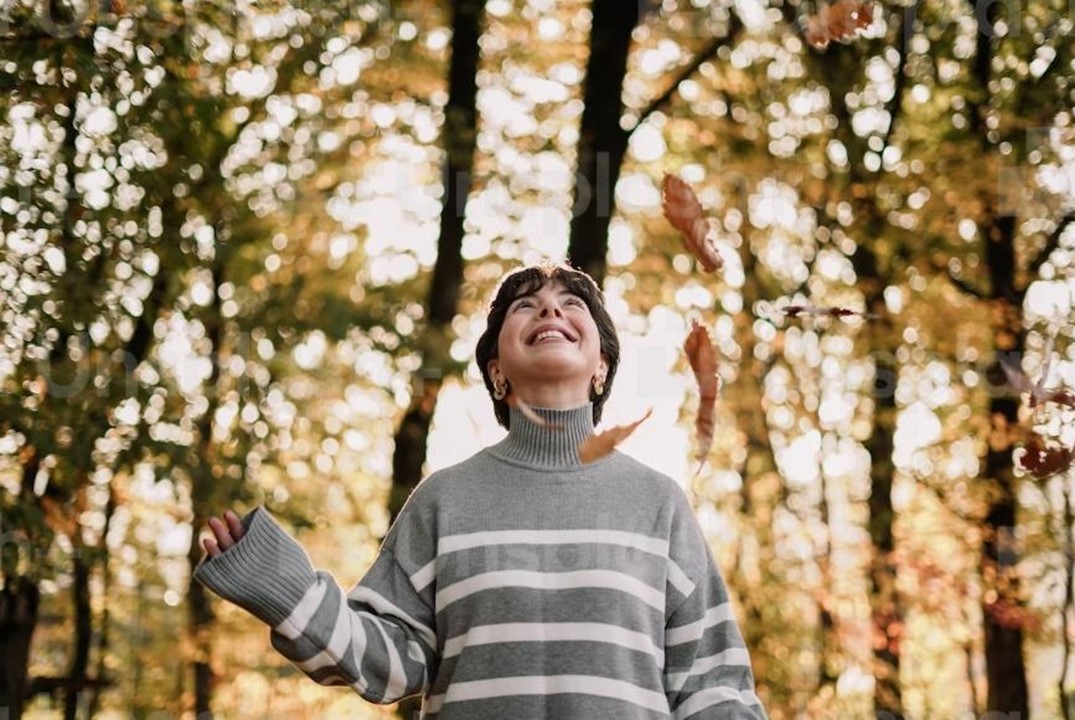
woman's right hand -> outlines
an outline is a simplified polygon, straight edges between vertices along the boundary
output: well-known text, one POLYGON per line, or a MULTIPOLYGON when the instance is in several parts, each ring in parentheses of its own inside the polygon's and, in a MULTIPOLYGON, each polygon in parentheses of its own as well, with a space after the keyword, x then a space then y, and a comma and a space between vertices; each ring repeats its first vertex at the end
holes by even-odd
POLYGON ((203 538, 203 544, 209 557, 213 558, 233 547, 243 536, 245 531, 237 514, 229 510, 224 512, 223 519, 211 516, 208 521, 208 526, 215 538, 203 538))

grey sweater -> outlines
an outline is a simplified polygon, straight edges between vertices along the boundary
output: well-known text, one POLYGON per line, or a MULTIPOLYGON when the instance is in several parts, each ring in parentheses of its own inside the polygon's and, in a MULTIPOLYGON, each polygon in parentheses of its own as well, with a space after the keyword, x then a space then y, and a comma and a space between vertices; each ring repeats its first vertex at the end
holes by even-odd
POLYGON ((390 703, 419 692, 423 695, 422 718, 439 720, 612 720, 765 718, 755 692, 750 662, 720 573, 683 490, 670 478, 618 452, 582 466, 575 448, 593 429, 591 404, 570 410, 537 410, 561 430, 543 429, 513 409, 507 438, 458 464, 431 474, 416 487, 386 536, 374 563, 354 589, 345 592, 327 572, 315 570, 303 549, 260 507, 243 519, 247 532, 233 548, 197 566, 195 579, 270 625, 272 645, 318 683, 349 686, 369 702, 390 703))

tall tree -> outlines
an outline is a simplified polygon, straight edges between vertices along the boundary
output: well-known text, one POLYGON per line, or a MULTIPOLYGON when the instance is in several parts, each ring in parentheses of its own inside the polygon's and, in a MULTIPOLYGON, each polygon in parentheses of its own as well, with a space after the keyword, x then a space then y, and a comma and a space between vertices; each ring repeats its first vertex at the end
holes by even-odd
POLYGON ((964 10, 974 17, 973 54, 964 77, 966 102, 962 138, 981 160, 981 175, 990 185, 971 184, 948 198, 962 196, 965 218, 975 223, 987 284, 985 290, 950 271, 954 283, 989 306, 994 340, 993 356, 985 374, 991 391, 988 403, 990 434, 979 478, 989 490, 981 530, 980 567, 983 586, 982 611, 987 684, 987 711, 1028 716, 1030 705, 1024 627, 1025 604, 1014 545, 1019 521, 1018 486, 1012 453, 1018 438, 1020 398, 1009 389, 1002 363, 1020 365, 1027 346, 1024 306, 1028 287, 1061 244, 1062 237, 1075 215, 1061 197, 1059 205, 1039 184, 1035 167, 1054 152, 1047 142, 1055 122, 1066 122, 1055 99, 1066 98, 1069 108, 1073 97, 1069 79, 1071 44, 1040 32, 1034 13, 1004 14, 999 4, 970 0, 964 10), (1051 231, 1025 234, 1020 225, 1039 226, 1042 220, 1053 223, 1051 231), (1020 59, 1030 56, 1036 60, 1029 64, 1020 59), (1037 234, 1045 236, 1044 243, 1033 239, 1037 234))
POLYGON ((470 192, 477 138, 477 75, 480 52, 479 44, 485 11, 485 0, 455 0, 453 4, 451 56, 449 67, 449 93, 441 139, 444 151, 443 181, 444 191, 436 258, 426 300, 427 318, 418 341, 421 365, 413 379, 411 400, 395 435, 391 497, 388 504, 393 522, 411 492, 421 479, 426 456, 428 433, 442 382, 457 364, 448 353, 451 323, 458 311, 463 275, 462 246, 466 204, 470 192))
POLYGON ((583 89, 584 107, 580 123, 576 181, 568 253, 570 262, 592 276, 599 286, 603 284, 607 265, 608 229, 615 206, 615 189, 630 135, 620 126, 623 113, 623 82, 627 71, 632 32, 639 22, 643 3, 623 0, 593 0, 590 48, 583 89))
MULTIPOLYGON (((458 365, 449 354, 452 321, 458 312, 464 272, 462 253, 466 204, 470 194, 477 138, 477 78, 481 36, 485 12, 485 0, 453 0, 451 55, 448 71, 448 99, 441 139, 444 153, 443 180, 444 190, 436 257, 426 300, 427 318, 418 340, 420 367, 413 377, 410 403, 401 420, 394 438, 391 493, 389 500, 390 520, 394 522, 409 495, 421 480, 427 453, 427 440, 439 393, 446 376, 455 373, 458 365)), ((417 714, 421 699, 407 698, 400 703, 398 710, 401 718, 409 719, 417 714)))

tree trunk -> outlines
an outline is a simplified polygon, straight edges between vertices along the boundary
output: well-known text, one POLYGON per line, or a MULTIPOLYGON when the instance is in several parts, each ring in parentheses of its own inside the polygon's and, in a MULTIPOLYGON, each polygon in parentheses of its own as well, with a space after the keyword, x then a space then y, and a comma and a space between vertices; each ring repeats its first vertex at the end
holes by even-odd
POLYGON ((608 229, 615 206, 614 192, 630 135, 619 126, 623 110, 622 93, 632 32, 640 19, 640 3, 629 0, 594 0, 592 10, 591 48, 584 86, 584 104, 578 146, 578 163, 568 253, 570 263, 591 275, 598 285, 602 287, 607 267, 608 229))
POLYGON ((9 578, 0 592, 0 710, 8 711, 8 720, 20 720, 27 686, 27 670, 33 631, 37 624, 40 600, 40 592, 35 582, 27 578, 9 578))
POLYGON ((427 301, 428 321, 419 344, 423 354, 422 368, 416 376, 412 401, 396 433, 393 460, 393 488, 389 506, 393 522, 406 498, 420 480, 426 456, 426 442, 440 386, 448 360, 445 339, 457 310, 463 277, 462 242, 464 234, 465 205, 469 193, 477 135, 476 78, 480 55, 479 40, 484 14, 484 3, 480 0, 455 0, 453 21, 452 52, 449 73, 449 96, 443 140, 446 155, 444 172, 445 198, 442 208, 438 250, 427 301))
POLYGON ((116 499, 111 487, 105 509, 105 520, 97 548, 102 577, 102 596, 106 601, 103 605, 99 624, 95 676, 98 681, 90 690, 88 705, 88 718, 94 718, 99 711, 102 691, 108 675, 107 671, 111 618, 107 601, 110 597, 111 587, 111 577, 109 565, 109 551, 107 539, 116 507, 116 499))
MULTIPOLYGON (((479 43, 485 12, 485 0, 454 0, 453 5, 453 29, 449 79, 449 94, 443 138, 445 153, 444 179, 445 189, 438 242, 438 250, 427 301, 428 319, 419 342, 423 365, 413 379, 412 400, 400 423, 394 439, 392 488, 389 500, 390 520, 394 523, 407 498, 421 480, 427 452, 427 440, 442 381, 452 364, 448 351, 451 322, 457 313, 463 277, 462 241, 464 236, 465 205, 469 196, 477 136, 477 74, 480 51, 479 43)), ((421 699, 412 696, 401 701, 397 709, 398 716, 407 720, 418 717, 421 699)))
POLYGON ((869 344, 875 360, 873 387, 874 414, 871 433, 865 444, 871 458, 868 527, 872 546, 870 573, 875 716, 880 720, 897 720, 903 717, 902 694, 900 682, 901 647, 905 610, 897 588, 898 570, 894 555, 895 547, 893 526, 895 515, 892 503, 892 489, 895 470, 893 461, 894 437, 898 410, 895 399, 898 374, 894 344, 898 342, 885 309, 884 298, 880 292, 874 292, 867 300, 867 310, 880 319, 872 321, 869 331, 869 344))
POLYGON ((1006 425, 993 435, 1002 440, 989 442, 981 478, 993 487, 982 533, 981 564, 986 671, 988 683, 987 712, 1014 713, 1019 717, 1029 717, 1029 696, 1023 652, 1023 630, 1019 620, 1023 605, 1014 543, 1017 518, 1016 485, 1012 454, 1012 437, 1006 430, 1018 426, 1019 397, 997 390, 1007 386, 999 358, 1008 353, 1018 362, 1026 351, 1022 313, 1023 291, 1016 288, 1015 216, 992 215, 983 233, 992 297, 999 309, 994 315, 995 356, 987 372, 987 387, 994 389, 989 402, 989 417, 1006 425))
POLYGON ((219 289, 224 282, 224 260, 220 255, 227 249, 218 246, 212 273, 212 302, 204 319, 212 367, 205 386, 209 405, 198 423, 198 446, 191 464, 191 496, 193 532, 188 553, 188 562, 191 574, 187 600, 188 630, 193 649, 194 699, 194 716, 200 720, 212 720, 211 700, 213 685, 213 677, 210 661, 212 650, 210 630, 215 617, 207 589, 193 579, 193 573, 203 554, 199 541, 199 531, 206 525, 208 518, 223 511, 217 505, 221 495, 214 490, 219 484, 213 436, 213 422, 218 403, 223 330, 219 289))
MULTIPOLYGON (((742 627, 745 643, 751 650, 752 666, 759 685, 766 685, 776 692, 787 692, 790 687, 788 665, 767 651, 770 646, 768 639, 779 625, 780 606, 766 601, 761 590, 767 578, 773 576, 772 561, 775 555, 772 527, 774 509, 780 501, 781 479, 772 445, 765 403, 765 382, 772 365, 772 358, 759 359, 756 354, 758 338, 754 330, 752 314, 741 313, 735 318, 738 341, 742 348, 740 369, 736 382, 722 392, 735 407, 754 408, 752 412, 740 413, 737 425, 745 438, 747 454, 742 470, 741 504, 739 512, 740 530, 737 534, 733 566, 727 580, 743 609, 745 620, 742 627)), ((744 269, 743 304, 747 308, 755 308, 760 301, 773 299, 764 289, 756 257, 751 253, 749 237, 743 236, 739 250, 744 269)), ((739 200, 745 205, 745 188, 739 188, 739 200)))
POLYGON ((89 584, 91 564, 85 556, 85 548, 76 539, 73 563, 73 576, 72 589, 75 625, 75 644, 67 680, 64 704, 64 720, 76 720, 83 691, 86 686, 86 682, 92 633, 91 598, 89 584))

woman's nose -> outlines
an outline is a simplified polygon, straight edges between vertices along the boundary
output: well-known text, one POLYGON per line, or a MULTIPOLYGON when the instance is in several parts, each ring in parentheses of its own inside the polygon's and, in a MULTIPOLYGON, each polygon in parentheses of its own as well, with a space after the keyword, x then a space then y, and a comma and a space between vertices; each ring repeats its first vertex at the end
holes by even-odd
POLYGON ((552 300, 547 300, 543 302, 541 309, 540 316, 544 317, 551 312, 557 316, 557 317, 562 316, 562 312, 558 303, 552 300))

